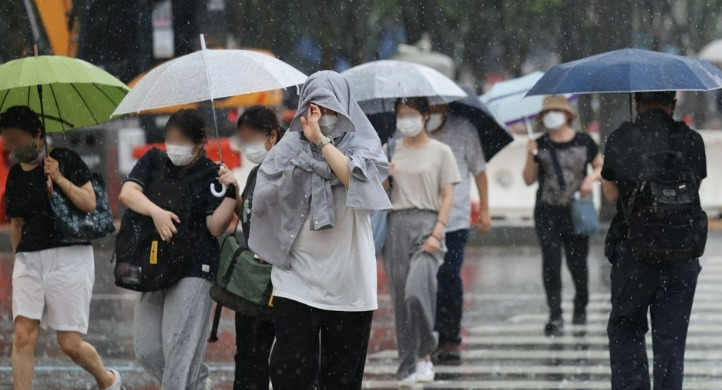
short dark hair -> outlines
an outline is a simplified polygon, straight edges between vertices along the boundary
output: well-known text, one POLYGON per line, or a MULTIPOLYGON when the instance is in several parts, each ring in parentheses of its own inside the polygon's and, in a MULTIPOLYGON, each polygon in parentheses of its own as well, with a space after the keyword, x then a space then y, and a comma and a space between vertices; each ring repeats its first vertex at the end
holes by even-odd
POLYGON ((34 137, 40 133, 41 137, 45 137, 45 131, 40 117, 29 106, 12 106, 0 115, 0 131, 9 128, 16 128, 29 134, 34 137))
POLYGON ((205 121, 199 111, 192 109, 181 109, 170 116, 165 126, 165 132, 171 127, 175 127, 195 144, 200 144, 205 142, 207 138, 206 127, 205 121))
POLYGON ((676 93, 675 91, 655 91, 653 92, 635 92, 634 97, 635 101, 646 104, 670 104, 675 101, 676 93))
POLYGON ((398 110, 399 104, 404 104, 409 106, 420 112, 423 116, 424 115, 430 114, 430 105, 428 97, 409 97, 407 98, 400 98, 396 100, 395 105, 395 110, 398 110))
POLYGON ((276 113, 264 106, 256 105, 257 106, 252 106, 243 111, 237 122, 237 129, 246 126, 263 133, 267 136, 270 136, 273 130, 276 130, 278 139, 282 137, 285 132, 285 130, 280 124, 276 113))

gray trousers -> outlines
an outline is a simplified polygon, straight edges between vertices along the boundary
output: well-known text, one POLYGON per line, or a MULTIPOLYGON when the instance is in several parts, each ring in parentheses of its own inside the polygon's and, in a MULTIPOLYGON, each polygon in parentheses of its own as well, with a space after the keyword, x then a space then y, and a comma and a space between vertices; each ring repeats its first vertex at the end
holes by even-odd
POLYGON ((442 263, 446 249, 442 240, 442 249, 432 255, 422 251, 424 243, 433 230, 437 217, 436 212, 416 210, 403 210, 389 213, 388 236, 384 250, 384 263, 395 313, 397 343, 400 365, 396 376, 401 379, 415 372, 418 359, 432 353, 437 348, 438 338, 434 332, 434 325, 436 310, 437 271, 442 263))
POLYGON ((182 279, 171 287, 165 290, 143 293, 136 304, 134 318, 134 337, 136 358, 148 373, 161 382, 161 390, 203 390, 208 374, 208 368, 203 362, 207 344, 206 340, 210 329, 212 301, 210 295, 211 281, 201 278, 190 277, 182 279))

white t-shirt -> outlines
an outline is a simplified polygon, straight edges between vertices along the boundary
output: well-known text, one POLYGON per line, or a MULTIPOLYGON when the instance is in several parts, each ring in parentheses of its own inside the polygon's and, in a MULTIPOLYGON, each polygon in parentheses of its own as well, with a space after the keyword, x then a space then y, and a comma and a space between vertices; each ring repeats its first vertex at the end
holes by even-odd
POLYGON ((290 299, 321 310, 355 312, 376 310, 378 306, 377 301, 377 272, 375 250, 368 211, 352 209, 346 206, 346 188, 342 186, 334 186, 333 191, 335 206, 335 219, 334 228, 317 231, 310 231, 310 217, 306 217, 304 224, 290 250, 291 261, 289 270, 283 270, 275 266, 272 272, 273 296, 290 299))

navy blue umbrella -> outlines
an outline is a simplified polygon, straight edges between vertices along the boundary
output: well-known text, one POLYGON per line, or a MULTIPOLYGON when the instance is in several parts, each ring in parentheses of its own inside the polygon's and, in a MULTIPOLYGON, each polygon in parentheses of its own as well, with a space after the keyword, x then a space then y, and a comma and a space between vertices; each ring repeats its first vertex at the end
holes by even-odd
POLYGON ((549 70, 526 95, 551 95, 571 93, 621 93, 663 91, 707 91, 722 88, 722 72, 709 62, 700 59, 638 49, 621 49, 558 65, 549 70))

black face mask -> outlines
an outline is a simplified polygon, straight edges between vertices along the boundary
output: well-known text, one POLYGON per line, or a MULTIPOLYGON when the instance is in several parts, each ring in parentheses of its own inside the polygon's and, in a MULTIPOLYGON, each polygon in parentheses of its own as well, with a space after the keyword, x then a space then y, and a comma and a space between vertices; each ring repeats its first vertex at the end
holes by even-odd
POLYGON ((11 152, 13 158, 20 162, 25 163, 32 163, 38 161, 41 153, 40 152, 38 143, 33 139, 29 145, 18 147, 13 148, 11 152))

